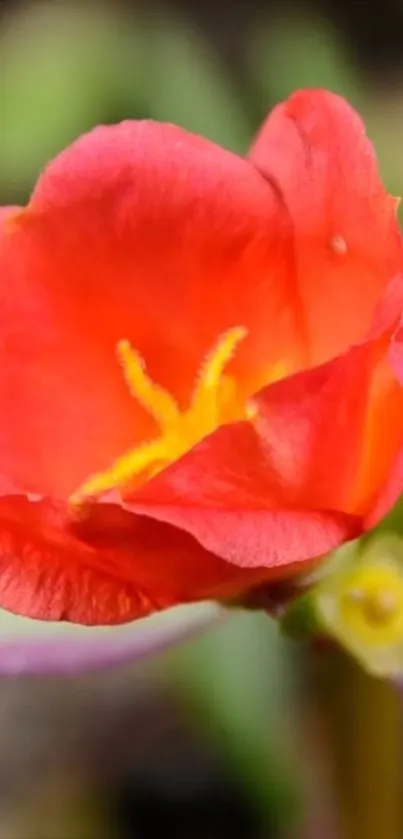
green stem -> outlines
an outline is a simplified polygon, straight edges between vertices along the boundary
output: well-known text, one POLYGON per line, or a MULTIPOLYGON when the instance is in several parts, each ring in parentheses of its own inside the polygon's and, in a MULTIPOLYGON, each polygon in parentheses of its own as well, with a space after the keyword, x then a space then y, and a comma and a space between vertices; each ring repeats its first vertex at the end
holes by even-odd
POLYGON ((330 652, 323 655, 312 655, 312 684, 325 739, 325 747, 332 777, 336 811, 338 815, 342 839, 403 839, 402 776, 401 699, 391 685, 371 678, 342 653, 330 652))

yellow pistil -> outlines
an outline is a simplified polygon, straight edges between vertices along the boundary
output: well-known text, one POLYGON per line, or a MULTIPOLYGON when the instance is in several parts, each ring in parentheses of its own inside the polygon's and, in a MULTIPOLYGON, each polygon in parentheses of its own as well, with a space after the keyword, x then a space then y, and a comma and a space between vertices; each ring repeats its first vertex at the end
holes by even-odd
POLYGON ((117 459, 110 467, 86 480, 72 496, 71 503, 79 504, 87 498, 95 496, 115 488, 137 484, 148 480, 172 462, 179 458, 220 425, 232 421, 254 417, 255 407, 248 403, 240 405, 236 392, 236 381, 224 372, 238 346, 246 336, 247 330, 243 327, 235 327, 221 335, 218 342, 203 364, 188 409, 182 412, 173 396, 162 387, 152 381, 147 372, 142 357, 126 340, 119 341, 117 353, 128 386, 132 395, 155 420, 161 432, 155 439, 140 444, 117 459))

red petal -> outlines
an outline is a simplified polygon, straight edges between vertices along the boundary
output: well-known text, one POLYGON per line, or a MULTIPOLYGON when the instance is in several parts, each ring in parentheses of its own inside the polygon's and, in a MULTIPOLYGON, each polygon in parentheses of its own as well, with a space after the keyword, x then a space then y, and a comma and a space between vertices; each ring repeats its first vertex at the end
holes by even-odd
MULTIPOLYGON (((354 231, 366 229, 368 264, 349 255, 335 261, 315 231, 322 230, 324 213, 318 218, 318 205, 334 182, 330 167, 306 167, 306 153, 301 171, 301 144, 295 143, 294 177, 309 186, 303 203, 291 192, 297 210, 290 215, 313 246, 297 253, 298 278, 305 284, 296 292, 287 218, 275 190, 243 160, 177 128, 149 123, 130 123, 99 129, 82 138, 53 162, 40 180, 28 210, 7 226, 0 248, 0 273, 7 278, 1 299, 2 369, 0 431, 0 453, 4 469, 11 481, 27 490, 64 495, 74 490, 88 475, 106 468, 120 453, 155 431, 153 423, 130 399, 115 357, 116 342, 126 336, 145 356, 151 375, 185 402, 203 356, 227 327, 242 323, 253 330, 232 365, 256 387, 266 381, 272 363, 282 360, 295 367, 300 348, 295 342, 296 325, 307 316, 317 344, 340 332, 341 310, 343 318, 343 346, 351 337, 359 321, 362 326, 385 279, 394 266, 400 246, 391 208, 374 174, 378 193, 370 180, 371 219, 365 197, 366 213, 352 201, 359 223, 354 231), (389 233, 389 255, 380 247, 389 233)), ((306 146, 313 161, 325 159, 334 135, 326 121, 328 98, 318 93, 320 107, 311 107, 313 94, 301 94, 283 107, 291 110, 308 97, 313 114, 321 113, 327 131, 318 132, 320 142, 306 146)), ((348 112, 354 131, 339 126, 367 161, 369 153, 366 141, 357 142, 357 118, 337 99, 339 112, 348 112)), ((282 126, 285 147, 293 135, 280 109, 268 124, 282 126)), ((345 207, 349 193, 331 201, 332 205, 345 207)), ((275 161, 280 173, 286 168, 277 148, 275 161)), ((289 192, 283 187, 290 208, 289 192)), ((354 170, 351 153, 348 166, 354 170)))
POLYGON ((55 160, 40 179, 29 207, 6 222, 0 244, 1 300, 0 458, 4 472, 25 491, 66 496, 91 474, 108 467, 113 460, 145 436, 155 433, 155 426, 130 397, 116 358, 116 343, 125 337, 144 354, 151 376, 183 399, 187 398, 205 353, 215 344, 221 331, 238 324, 257 328, 241 349, 235 363, 250 370, 251 353, 266 372, 282 347, 292 344, 284 278, 287 256, 284 245, 288 227, 272 189, 247 161, 172 126, 133 122, 111 127, 102 127, 85 136, 55 160))
POLYGON ((401 238, 396 219, 396 201, 387 195, 380 181, 374 152, 358 115, 343 99, 329 92, 318 90, 306 90, 297 93, 273 110, 252 147, 250 158, 254 164, 279 190, 294 226, 295 260, 293 278, 295 299, 299 301, 300 330, 306 338, 309 349, 307 360, 316 364, 338 354, 351 344, 361 340, 368 328, 377 302, 387 281, 399 272, 403 263, 401 238))
MULTIPOLYGON (((7 212, 0 242, 1 318, 0 454, 3 470, 1 488, 67 494, 86 476, 104 467, 153 427, 130 398, 114 356, 116 342, 125 336, 145 355, 151 374, 184 400, 203 356, 224 329, 242 323, 254 330, 240 357, 238 370, 260 377, 278 356, 286 358, 296 323, 313 348, 311 361, 334 352, 365 330, 385 280, 401 266, 401 245, 391 204, 379 184, 371 155, 347 107, 325 94, 301 94, 282 108, 295 113, 291 120, 278 109, 267 137, 276 153, 278 180, 273 191, 269 167, 266 181, 246 162, 176 128, 142 123, 99 129, 81 140, 54 162, 40 181, 28 210, 11 217, 7 212), (290 267, 289 227, 284 205, 295 227, 295 273, 290 267), (347 254, 335 252, 333 235, 346 240, 347 254), (295 137, 294 170, 288 167, 295 137), (278 148, 279 125, 286 154, 278 148), (319 96, 320 108, 312 107, 312 96, 319 96)), ((130 500, 137 517, 116 508, 96 507, 88 522, 74 528, 50 502, 33 505, 23 498, 0 501, 0 603, 35 617, 115 623, 185 599, 236 594, 282 567, 281 574, 356 535, 368 520, 370 506, 397 453, 401 410, 393 395, 393 445, 384 448, 375 482, 367 461, 368 420, 374 408, 372 366, 378 364, 382 383, 385 347, 370 342, 318 370, 296 376, 265 390, 258 399, 262 416, 254 430, 246 424, 221 429, 130 500)), ((387 416, 373 426, 385 431, 387 416)))
POLYGON ((64 620, 84 624, 113 624, 140 618, 156 610, 191 600, 203 599, 211 595, 220 598, 238 595, 255 582, 262 582, 262 572, 245 572, 226 563, 206 551, 190 536, 168 525, 131 515, 118 508, 99 505, 90 523, 83 523, 74 529, 64 506, 46 499, 34 502, 20 496, 0 499, 0 606, 21 615, 43 620, 64 620), (87 537, 86 543, 79 537, 84 531, 87 537))
POLYGON ((392 343, 388 361, 385 362, 377 383, 375 407, 367 437, 367 456, 365 466, 365 473, 374 475, 376 480, 380 473, 383 479, 380 483, 380 489, 373 500, 372 506, 368 511, 367 527, 371 527, 386 515, 401 495, 403 486, 403 327, 399 327, 392 343))
POLYGON ((269 568, 304 561, 330 550, 343 541, 357 535, 364 527, 364 518, 380 493, 403 443, 403 398, 400 390, 395 415, 390 418, 392 428, 401 428, 377 453, 377 468, 373 470, 372 414, 379 437, 388 434, 387 415, 380 412, 381 401, 377 378, 384 374, 389 340, 388 334, 381 333, 337 359, 268 387, 255 398, 260 412, 254 424, 244 423, 223 427, 133 495, 128 502, 131 510, 183 528, 193 535, 207 549, 238 565, 269 568))
POLYGON ((289 221, 276 192, 246 160, 174 125, 143 121, 98 128, 76 142, 50 165, 38 183, 31 202, 31 212, 47 218, 55 233, 61 256, 58 269, 73 267, 74 285, 83 283, 86 295, 102 295, 104 319, 115 326, 114 340, 124 327, 125 334, 144 355, 152 377, 186 402, 203 358, 215 344, 219 335, 232 326, 243 325, 252 332, 233 364, 257 376, 252 368, 263 364, 266 377, 271 362, 279 360, 294 341, 294 316, 290 309, 287 275, 291 262, 289 221), (272 324, 269 339, 267 324, 272 324))

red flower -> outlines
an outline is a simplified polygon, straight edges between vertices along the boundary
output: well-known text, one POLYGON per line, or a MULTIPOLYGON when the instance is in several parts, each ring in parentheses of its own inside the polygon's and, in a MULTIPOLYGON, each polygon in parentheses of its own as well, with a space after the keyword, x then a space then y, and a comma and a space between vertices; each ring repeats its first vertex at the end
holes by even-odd
POLYGON ((270 115, 246 160, 173 126, 135 121, 96 129, 60 155, 42 174, 26 209, 3 209, 0 241, 1 311, 0 456, 0 606, 36 618, 114 624, 184 601, 237 597, 259 583, 303 571, 311 561, 367 528, 392 504, 403 487, 399 455, 403 448, 403 392, 391 370, 387 352, 401 312, 402 243, 396 220, 396 204, 380 184, 373 152, 357 115, 338 97, 318 90, 297 93, 270 115))

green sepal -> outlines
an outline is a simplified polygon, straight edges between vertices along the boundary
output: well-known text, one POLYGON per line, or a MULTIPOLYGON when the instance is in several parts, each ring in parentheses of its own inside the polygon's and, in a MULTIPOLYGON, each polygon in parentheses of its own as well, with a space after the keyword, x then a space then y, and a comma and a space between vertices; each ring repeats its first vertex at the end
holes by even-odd
POLYGON ((300 596, 295 598, 285 610, 279 621, 282 632, 288 637, 295 640, 303 640, 315 637, 321 633, 321 622, 317 604, 316 591, 317 590, 313 589, 300 596))

